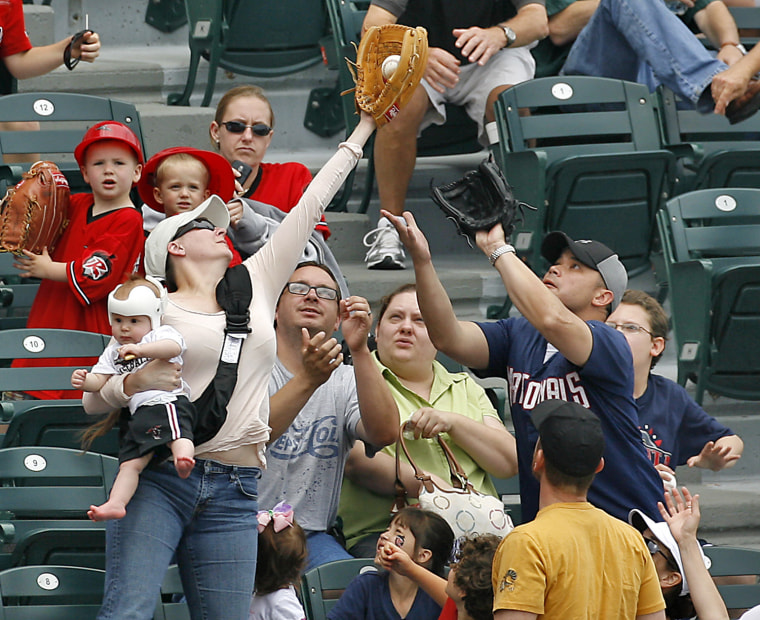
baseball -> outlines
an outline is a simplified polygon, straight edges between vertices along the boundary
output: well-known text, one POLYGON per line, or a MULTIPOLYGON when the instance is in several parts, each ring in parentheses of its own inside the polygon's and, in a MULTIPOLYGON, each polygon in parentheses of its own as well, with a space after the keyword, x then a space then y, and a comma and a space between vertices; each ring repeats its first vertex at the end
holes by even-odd
POLYGON ((383 60, 381 69, 383 77, 387 80, 389 80, 395 72, 397 68, 400 61, 400 55, 390 55, 383 60))

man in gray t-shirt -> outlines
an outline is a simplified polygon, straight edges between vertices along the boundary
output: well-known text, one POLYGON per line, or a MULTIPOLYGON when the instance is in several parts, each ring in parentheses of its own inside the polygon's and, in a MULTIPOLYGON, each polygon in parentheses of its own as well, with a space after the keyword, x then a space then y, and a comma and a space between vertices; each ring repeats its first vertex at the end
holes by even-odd
POLYGON ((259 509, 270 509, 282 499, 293 507, 296 519, 306 532, 309 555, 307 569, 332 561, 351 557, 328 532, 335 522, 345 461, 355 439, 361 439, 375 450, 395 441, 399 426, 398 408, 367 346, 367 338, 371 324, 371 312, 367 300, 353 295, 342 301, 336 279, 326 266, 314 263, 300 263, 280 296, 276 312, 277 360, 269 383, 271 440, 267 450, 267 465, 259 486, 259 509), (341 346, 332 335, 341 323, 343 335, 352 357, 353 367, 342 364, 341 346))

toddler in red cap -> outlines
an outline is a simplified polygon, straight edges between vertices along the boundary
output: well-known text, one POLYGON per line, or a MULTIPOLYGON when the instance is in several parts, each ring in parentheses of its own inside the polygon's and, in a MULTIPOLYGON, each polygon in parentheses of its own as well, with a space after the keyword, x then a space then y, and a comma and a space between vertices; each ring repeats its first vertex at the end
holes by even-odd
MULTIPOLYGON (((111 333, 107 308, 107 295, 131 273, 137 271, 140 265, 144 244, 141 215, 131 200, 130 191, 140 178, 143 156, 140 140, 128 126, 115 121, 103 121, 88 129, 74 153, 85 181, 90 185, 92 192, 72 195, 70 202, 70 220, 53 253, 49 254, 45 248, 40 256, 27 252, 14 263, 23 278, 38 278, 42 280, 27 322, 29 328, 63 328, 107 334, 111 333)), ((77 392, 41 391, 29 393, 33 398, 53 399, 79 397, 77 392)), ((51 359, 17 360, 13 366, 50 366, 51 359)), ((79 366, 97 361, 80 359, 56 360, 56 365, 79 366)))
MULTIPOLYGON (((148 160, 138 185, 139 194, 145 205, 154 212, 143 209, 145 232, 150 232, 161 219, 194 209, 212 194, 219 196, 229 206, 231 223, 241 218, 243 206, 240 202, 230 203, 234 192, 234 175, 227 161, 218 154, 189 147, 173 147, 161 151, 148 160)), ((242 259, 229 238, 225 238, 233 254, 229 267, 242 263, 242 259)))

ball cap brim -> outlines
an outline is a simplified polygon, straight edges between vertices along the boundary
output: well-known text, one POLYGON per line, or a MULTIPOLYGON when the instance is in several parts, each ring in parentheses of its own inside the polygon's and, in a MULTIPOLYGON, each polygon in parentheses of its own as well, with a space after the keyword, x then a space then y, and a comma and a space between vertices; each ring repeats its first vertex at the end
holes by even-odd
POLYGON ((153 190, 156 185, 156 171, 161 162, 169 156, 177 154, 187 154, 201 161, 208 171, 209 175, 208 189, 211 194, 219 196, 223 201, 228 202, 233 198, 235 183, 235 177, 231 166, 224 157, 216 153, 190 147, 173 147, 161 151, 150 158, 144 167, 138 186, 138 192, 143 202, 155 211, 165 213, 164 206, 156 201, 153 190))
POLYGON ((166 274, 166 264, 168 252, 168 245, 180 228, 195 219, 204 218, 210 221, 214 226, 228 229, 230 220, 226 204, 219 196, 212 195, 194 210, 181 213, 165 219, 158 224, 146 239, 145 246, 145 274, 164 279, 166 274))
MULTIPOLYGON (((690 592, 684 569, 679 547, 667 523, 663 521, 656 522, 641 511, 637 509, 632 509, 629 514, 629 523, 641 533, 648 529, 660 544, 666 548, 678 566, 682 579, 682 587, 680 596, 684 596, 690 592)), ((704 565, 708 570, 711 565, 711 560, 704 554, 700 544, 700 551, 704 565)))
POLYGON ((606 286, 613 294, 612 311, 617 307, 627 287, 628 280, 627 273, 617 254, 601 242, 590 240, 573 240, 562 231, 555 231, 546 235, 541 245, 541 255, 551 264, 555 264, 566 247, 583 264, 599 272, 606 286))

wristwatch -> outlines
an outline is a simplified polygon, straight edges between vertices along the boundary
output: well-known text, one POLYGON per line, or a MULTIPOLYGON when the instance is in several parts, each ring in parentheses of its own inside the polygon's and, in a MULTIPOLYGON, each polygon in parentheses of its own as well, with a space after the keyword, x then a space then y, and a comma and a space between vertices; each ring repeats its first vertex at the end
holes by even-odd
POLYGON ((511 244, 506 244, 501 246, 492 252, 489 256, 489 260, 492 266, 494 266, 498 258, 503 255, 507 253, 516 253, 515 249, 511 244))
POLYGON ((509 47, 514 44, 517 38, 516 34, 510 27, 506 26, 502 26, 502 29, 506 37, 506 43, 505 47, 509 47))

